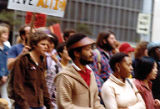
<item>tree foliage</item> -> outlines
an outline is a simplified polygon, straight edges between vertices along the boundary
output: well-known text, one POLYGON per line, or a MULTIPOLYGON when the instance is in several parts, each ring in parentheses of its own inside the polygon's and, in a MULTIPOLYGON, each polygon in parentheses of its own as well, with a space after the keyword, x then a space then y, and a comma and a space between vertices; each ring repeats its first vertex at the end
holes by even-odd
POLYGON ((85 24, 79 23, 78 25, 77 23, 76 31, 79 32, 89 35, 92 35, 91 31, 87 24, 85 24))
POLYGON ((12 11, 2 10, 0 13, 0 19, 2 22, 6 22, 7 23, 12 27, 14 26, 12 25, 17 25, 21 24, 21 21, 17 20, 14 20, 14 11, 12 11))

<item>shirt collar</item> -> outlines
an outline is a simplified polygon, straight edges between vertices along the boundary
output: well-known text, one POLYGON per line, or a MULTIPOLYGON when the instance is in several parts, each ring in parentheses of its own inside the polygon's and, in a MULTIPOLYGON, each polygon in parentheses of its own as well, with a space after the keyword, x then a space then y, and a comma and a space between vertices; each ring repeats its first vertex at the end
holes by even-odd
MULTIPOLYGON (((54 48, 51 53, 51 54, 55 54, 56 52, 56 50, 54 48)), ((50 57, 50 54, 47 52, 44 54, 48 57, 50 57)))
POLYGON ((110 58, 112 55, 112 51, 106 51, 103 49, 99 47, 98 46, 99 51, 107 56, 107 58, 110 58))
POLYGON ((124 82, 121 81, 123 80, 116 78, 112 73, 109 78, 111 78, 109 79, 113 81, 117 84, 123 86, 125 86, 126 82, 126 79, 124 84, 124 82))
POLYGON ((141 83, 142 87, 145 87, 146 89, 151 90, 152 86, 152 82, 150 81, 148 82, 149 86, 150 89, 148 89, 148 88, 143 81, 139 80, 136 79, 137 83, 138 81, 140 85, 141 83))
POLYGON ((1 47, 0 45, 0 50, 2 50, 3 52, 4 47, 1 47))
MULTIPOLYGON (((75 69, 75 70, 79 71, 83 71, 73 62, 72 61, 72 65, 75 69)), ((91 69, 87 64, 86 67, 87 69, 91 70, 91 69)))

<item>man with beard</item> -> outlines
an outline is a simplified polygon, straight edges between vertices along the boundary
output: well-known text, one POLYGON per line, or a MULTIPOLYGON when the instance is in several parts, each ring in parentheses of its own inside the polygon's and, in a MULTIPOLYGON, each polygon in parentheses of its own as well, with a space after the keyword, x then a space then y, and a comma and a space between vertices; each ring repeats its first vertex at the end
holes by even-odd
POLYGON ((29 34, 31 27, 29 25, 25 25, 21 27, 19 31, 19 34, 22 42, 13 46, 9 49, 8 54, 7 66, 9 70, 13 70, 12 69, 17 59, 22 55, 29 51, 30 48, 27 44, 27 38, 29 34))
POLYGON ((55 78, 56 90, 57 92, 56 97, 58 109, 104 109, 104 107, 100 104, 100 100, 98 96, 98 90, 94 74, 91 69, 87 64, 89 64, 93 62, 93 59, 92 44, 95 42, 84 34, 77 33, 69 37, 69 38, 67 42, 67 47, 69 54, 73 61, 73 63, 64 68, 55 78))
POLYGON ((98 83, 99 92, 101 92, 101 88, 103 84, 108 78, 111 73, 112 75, 112 71, 109 64, 109 61, 112 55, 112 51, 115 47, 115 45, 116 41, 115 36, 113 32, 109 31, 110 32, 103 32, 99 33, 98 38, 97 36, 96 47, 97 47, 94 51, 94 55, 93 59, 94 61, 90 66, 94 72, 96 77, 97 85, 98 83))

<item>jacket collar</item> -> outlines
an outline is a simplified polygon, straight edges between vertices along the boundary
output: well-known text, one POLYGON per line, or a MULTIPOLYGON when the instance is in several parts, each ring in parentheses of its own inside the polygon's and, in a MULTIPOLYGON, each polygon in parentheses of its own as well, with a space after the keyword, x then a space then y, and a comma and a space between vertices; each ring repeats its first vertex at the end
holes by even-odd
POLYGON ((100 54, 104 54, 109 60, 112 55, 112 51, 106 51, 103 49, 99 47, 96 48, 102 53, 100 54))
MULTIPOLYGON (((82 69, 78 68, 79 67, 74 64, 70 64, 66 67, 57 75, 56 76, 54 80, 55 82, 56 80, 60 75, 64 75, 69 76, 72 78, 73 78, 77 81, 78 81, 87 88, 89 89, 88 85, 87 84, 83 79, 79 73, 76 71, 80 70, 82 69), (76 67, 73 67, 74 66, 76 67), (77 67, 77 70, 76 69, 77 67)), ((92 75, 93 76, 91 73, 91 81, 90 79, 92 85, 92 77, 93 79, 92 75)))
POLYGON ((110 80, 121 86, 124 86, 126 82, 126 81, 125 79, 125 83, 123 82, 121 82, 123 81, 117 78, 112 74, 111 74, 109 78, 110 78, 110 80))
MULTIPOLYGON (((81 71, 81 69, 73 62, 72 61, 72 65, 77 71, 81 71)), ((91 70, 91 69, 87 64, 86 67, 87 69, 91 70)))

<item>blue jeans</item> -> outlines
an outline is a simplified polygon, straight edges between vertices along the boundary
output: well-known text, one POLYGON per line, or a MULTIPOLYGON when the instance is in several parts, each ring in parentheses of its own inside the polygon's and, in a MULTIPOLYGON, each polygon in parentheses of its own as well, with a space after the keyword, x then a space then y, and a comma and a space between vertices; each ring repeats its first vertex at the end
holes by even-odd
MULTIPOLYGON (((31 107, 28 109, 43 109, 43 107, 31 107)), ((15 109, 21 109, 19 105, 16 104, 15 107, 15 109)))

